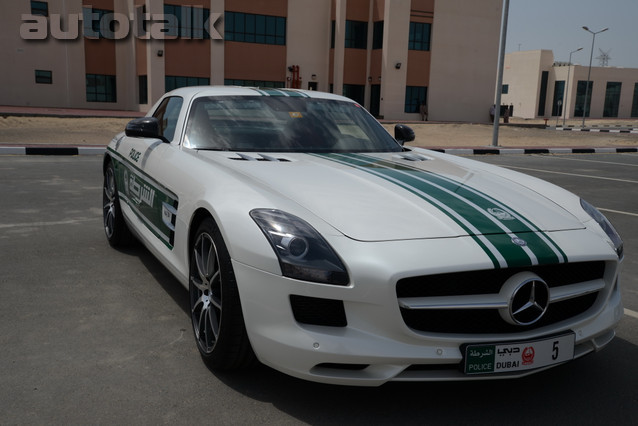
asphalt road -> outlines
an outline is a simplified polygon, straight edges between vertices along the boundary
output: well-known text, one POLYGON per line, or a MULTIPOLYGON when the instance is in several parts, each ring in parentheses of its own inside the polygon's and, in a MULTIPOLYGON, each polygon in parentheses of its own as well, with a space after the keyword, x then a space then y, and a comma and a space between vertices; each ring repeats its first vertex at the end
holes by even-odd
POLYGON ((104 237, 101 220, 101 156, 66 157, 0 156, 0 271, 0 424, 353 424, 608 424, 623 425, 638 424, 638 194, 638 154, 529 156, 519 155, 481 156, 476 159, 514 168, 569 188, 603 210, 624 238, 626 255, 622 288, 626 311, 615 340, 603 351, 521 380, 445 383, 390 383, 378 388, 339 387, 301 381, 263 367, 241 373, 219 374, 208 371, 200 359, 190 331, 187 291, 142 246, 123 251, 111 250, 104 237))

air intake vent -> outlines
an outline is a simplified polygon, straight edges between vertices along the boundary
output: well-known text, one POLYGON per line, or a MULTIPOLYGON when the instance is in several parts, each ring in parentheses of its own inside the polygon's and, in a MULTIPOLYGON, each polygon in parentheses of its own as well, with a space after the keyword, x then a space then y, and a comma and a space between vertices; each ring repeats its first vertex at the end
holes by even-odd
POLYGON ((327 299, 295 295, 290 295, 290 301, 294 317, 297 322, 304 324, 337 327, 347 327, 347 322, 343 301, 339 300, 327 299))
POLYGON ((234 157, 229 158, 233 160, 246 161, 259 161, 280 162, 289 162, 290 160, 283 158, 278 158, 264 154, 258 154, 257 157, 241 153, 235 153, 240 158, 234 157))
POLYGON ((431 158, 420 154, 409 152, 405 152, 394 156, 396 157, 394 158, 402 159, 410 161, 426 161, 431 160, 431 158))

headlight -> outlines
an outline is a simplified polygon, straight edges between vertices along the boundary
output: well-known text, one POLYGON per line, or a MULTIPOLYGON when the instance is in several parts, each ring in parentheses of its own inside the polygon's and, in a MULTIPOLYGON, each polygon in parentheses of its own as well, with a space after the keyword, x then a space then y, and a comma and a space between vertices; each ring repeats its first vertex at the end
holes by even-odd
POLYGON ((609 238, 619 258, 622 259, 624 247, 623 246, 623 241, 613 226, 605 216, 597 209, 586 201, 581 198, 580 203, 582 207, 599 225, 609 238))
POLYGON ((251 210, 250 215, 264 233, 277 255, 284 276, 301 280, 338 285, 346 285, 350 282, 344 265, 335 252, 325 240, 315 229, 302 219, 279 210, 261 209, 251 210))

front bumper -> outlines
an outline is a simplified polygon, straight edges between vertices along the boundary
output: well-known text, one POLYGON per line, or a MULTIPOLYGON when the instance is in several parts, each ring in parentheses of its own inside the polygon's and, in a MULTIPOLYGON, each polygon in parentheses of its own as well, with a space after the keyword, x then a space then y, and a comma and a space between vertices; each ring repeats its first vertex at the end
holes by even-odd
MULTIPOLYGON (((462 346, 471 343, 489 343, 533 340, 566 332, 573 332, 575 336, 574 359, 601 348, 611 341, 615 334, 614 329, 623 313, 618 280, 619 263, 609 260, 605 276, 605 286, 593 307, 576 317, 531 330, 509 333, 488 334, 428 333, 414 330, 408 327, 402 318, 395 287, 397 280, 406 276, 420 274, 428 271, 414 267, 414 258, 403 256, 372 264, 368 259, 383 259, 361 248, 349 252, 358 254, 356 259, 348 259, 352 284, 345 287, 304 282, 286 278, 234 261, 233 265, 238 285, 248 335, 255 353, 261 362, 289 375, 317 382, 346 385, 377 386, 389 381, 423 381, 468 380, 520 377, 542 370, 538 369, 504 374, 469 376, 462 372, 463 357, 462 346), (347 322, 346 326, 324 326, 305 324, 296 320, 291 305, 290 295, 342 302, 347 322)), ((453 269, 453 260, 441 254, 436 261, 440 269, 453 269)), ((464 265, 472 271, 486 267, 479 259, 474 265, 464 265)), ((591 253, 583 255, 579 261, 592 260, 591 253)), ((383 251, 393 248, 399 242, 386 244, 383 251)), ((438 253, 453 253, 444 247, 438 253)), ((463 254, 458 245, 456 254, 463 254)), ((576 254, 571 259, 578 259, 580 255, 576 254)))

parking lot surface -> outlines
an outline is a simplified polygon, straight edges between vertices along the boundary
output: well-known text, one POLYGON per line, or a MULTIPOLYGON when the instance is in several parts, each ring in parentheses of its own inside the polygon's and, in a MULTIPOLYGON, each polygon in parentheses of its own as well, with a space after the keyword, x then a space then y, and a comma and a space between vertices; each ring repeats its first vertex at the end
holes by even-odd
POLYGON ((617 228, 626 243, 622 291, 626 310, 615 340, 604 351, 520 380, 441 383, 390 383, 378 388, 339 387, 300 381, 262 366, 239 373, 213 373, 202 364, 191 334, 187 291, 141 245, 121 252, 108 247, 102 227, 101 156, 0 156, 0 192, 3 202, 0 212, 0 348, 0 424, 257 424, 599 424, 638 425, 638 189, 638 154, 584 154, 576 155, 507 155, 474 157, 479 160, 504 166, 548 180, 575 192, 602 210, 617 228))

